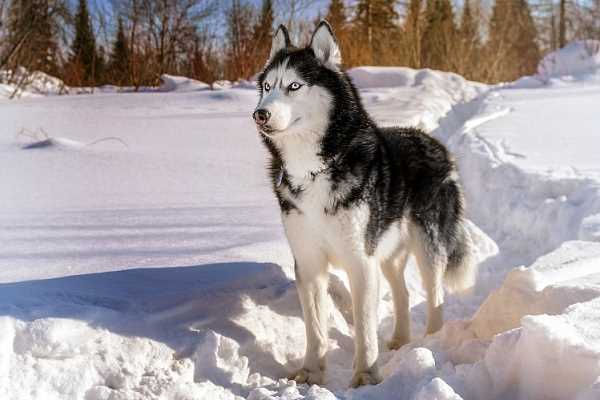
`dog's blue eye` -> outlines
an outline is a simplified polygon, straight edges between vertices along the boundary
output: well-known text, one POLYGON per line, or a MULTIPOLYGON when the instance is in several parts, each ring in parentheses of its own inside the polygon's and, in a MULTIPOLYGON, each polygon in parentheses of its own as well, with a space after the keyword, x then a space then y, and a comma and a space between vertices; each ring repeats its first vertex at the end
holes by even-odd
POLYGON ((289 90, 294 91, 298 90, 302 85, 296 82, 292 82, 288 87, 289 90))
POLYGON ((265 82, 264 86, 264 90, 268 92, 269 91, 271 87, 269 83, 267 82, 265 82))

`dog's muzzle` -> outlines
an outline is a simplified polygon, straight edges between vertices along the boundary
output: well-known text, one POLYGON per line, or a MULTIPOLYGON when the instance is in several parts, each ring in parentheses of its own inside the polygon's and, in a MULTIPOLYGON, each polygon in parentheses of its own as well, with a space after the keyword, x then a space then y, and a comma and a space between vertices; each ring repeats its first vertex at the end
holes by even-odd
POLYGON ((264 127, 267 123, 269 120, 271 116, 271 114, 268 110, 264 109, 257 109, 253 114, 253 118, 256 124, 260 127, 264 127))

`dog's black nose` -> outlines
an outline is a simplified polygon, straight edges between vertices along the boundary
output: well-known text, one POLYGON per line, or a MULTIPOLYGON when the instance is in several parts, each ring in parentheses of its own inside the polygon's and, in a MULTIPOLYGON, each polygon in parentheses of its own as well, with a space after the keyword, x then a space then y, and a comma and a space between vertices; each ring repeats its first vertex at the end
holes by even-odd
POLYGON ((271 115, 272 114, 268 111, 264 109, 258 109, 260 110, 256 110, 253 114, 253 118, 255 121, 257 125, 261 126, 265 125, 268 121, 271 115))

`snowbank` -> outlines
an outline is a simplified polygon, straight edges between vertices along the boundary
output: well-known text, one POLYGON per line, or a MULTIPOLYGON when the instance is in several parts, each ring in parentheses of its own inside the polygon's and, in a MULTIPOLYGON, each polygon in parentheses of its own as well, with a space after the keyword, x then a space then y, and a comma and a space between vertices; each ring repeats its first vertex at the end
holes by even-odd
POLYGON ((563 48, 545 56, 538 66, 538 76, 542 81, 547 82, 554 78, 568 78, 576 80, 596 79, 600 79, 600 41, 596 40, 584 40, 571 42, 563 48))
POLYGON ((354 84, 360 89, 386 88, 407 87, 418 87, 422 90, 433 88, 450 91, 455 96, 464 96, 469 94, 468 92, 481 85, 467 80, 458 74, 427 69, 417 70, 405 67, 378 67, 371 66, 367 67, 359 67, 353 68, 347 71, 354 84), (466 89, 467 93, 461 93, 466 89))
POLYGON ((541 257, 529 268, 520 267, 509 272, 500 288, 493 291, 481 306, 473 319, 471 327, 479 339, 490 339, 495 335, 518 327, 522 318, 527 315, 548 314, 561 314, 572 304, 588 301, 600 296, 600 244, 585 242, 566 242, 555 251, 541 257))
POLYGON ((591 83, 600 81, 600 41, 590 39, 571 42, 563 48, 547 54, 538 64, 537 73, 531 76, 524 76, 513 82, 507 84, 508 87, 523 89, 528 89, 539 88, 545 86, 565 87, 577 82, 585 84, 586 82, 591 83))
POLYGON ((39 71, 29 72, 23 68, 19 68, 14 74, 10 71, 0 71, 0 98, 8 98, 14 95, 15 98, 24 97, 32 97, 44 95, 59 95, 68 93, 69 89, 62 80, 39 71))
POLYGON ((470 102, 455 107, 441 121, 434 135, 446 142, 457 158, 461 177, 466 190, 467 209, 471 219, 496 241, 505 254, 504 265, 488 265, 483 272, 498 275, 496 281, 505 273, 510 265, 531 263, 540 256, 553 250, 568 240, 592 240, 599 237, 600 191, 600 168, 596 150, 598 142, 597 127, 600 122, 596 105, 600 100, 600 85, 590 83, 584 87, 576 83, 559 86, 545 86, 534 88, 498 87, 470 102))
MULTIPOLYGON (((600 334, 597 329, 600 319, 600 244, 585 242, 568 242, 555 251, 540 258, 531 267, 516 269, 510 272, 501 287, 493 292, 482 305, 459 341, 454 338, 454 349, 449 352, 454 358, 464 356, 459 353, 490 344, 471 366, 455 366, 459 379, 463 380, 465 398, 565 399, 588 395, 600 375, 600 334)), ((447 329, 439 336, 442 342, 452 337, 447 329)))
MULTIPOLYGON (((413 69, 404 67, 379 67, 372 66, 368 67, 359 67, 353 68, 347 71, 353 82, 359 89, 372 88, 385 88, 403 86, 411 86, 415 80, 415 75, 419 72, 413 69)), ((422 70, 421 73, 432 72, 434 71, 422 70)))
POLYGON ((232 88, 234 84, 230 81, 226 80, 218 80, 214 82, 210 85, 210 86, 212 90, 221 90, 230 89, 232 88))
POLYGON ((361 89, 363 100, 369 110, 382 125, 390 125, 416 126, 430 132, 437 128, 439 120, 445 115, 456 105, 470 101, 486 90, 488 85, 471 82, 456 74, 426 69, 418 70, 402 67, 357 67, 347 71, 356 86, 361 89))
POLYGON ((512 85, 495 88, 470 102, 457 105, 443 118, 434 134, 447 143, 456 156, 463 184, 466 190, 468 215, 499 244, 500 254, 482 263, 476 292, 484 301, 471 321, 447 323, 442 333, 427 345, 433 348, 441 348, 451 364, 449 370, 438 372, 462 398, 487 399, 507 398, 532 399, 594 398, 599 394, 600 342, 597 328, 600 306, 600 246, 596 243, 569 240, 598 240, 600 204, 600 168, 595 150, 597 142, 597 105, 600 100, 600 87, 594 83, 593 75, 597 69, 597 63, 583 57, 570 58, 579 46, 575 45, 551 57, 540 70, 560 79, 561 85, 545 85, 536 77, 523 78, 512 85), (587 85, 582 87, 577 80, 585 80, 587 85), (531 267, 510 267, 529 263, 531 267))
POLYGON ((180 76, 176 76, 165 74, 160 76, 161 84, 159 87, 159 91, 164 92, 189 92, 194 91, 205 90, 210 89, 210 85, 206 84, 206 83, 189 78, 180 76))

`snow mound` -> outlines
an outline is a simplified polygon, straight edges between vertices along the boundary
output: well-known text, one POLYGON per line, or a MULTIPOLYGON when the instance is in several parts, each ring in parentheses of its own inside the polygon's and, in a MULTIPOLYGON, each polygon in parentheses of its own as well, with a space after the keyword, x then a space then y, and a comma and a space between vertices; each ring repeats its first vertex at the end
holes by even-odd
POLYGON ((588 399, 597 394, 600 374, 600 334, 595 328, 600 321, 600 244, 585 242, 568 242, 555 251, 540 258, 528 268, 518 268, 509 273, 501 287, 490 294, 471 321, 448 321, 438 334, 414 341, 396 352, 384 368, 393 373, 381 385, 355 398, 458 399, 588 399))
POLYGON ((586 395, 591 391, 600 374, 600 354, 597 337, 583 326, 587 323, 600 324, 600 298, 586 303, 576 304, 569 308, 565 314, 528 316, 523 318, 519 329, 511 330, 495 336, 483 360, 473 365, 469 372, 479 377, 481 373, 475 369, 482 369, 487 372, 490 379, 487 384, 483 383, 489 390, 484 398, 545 399, 551 400, 572 399, 586 395))
POLYGON ((210 85, 212 90, 221 90, 230 89, 233 87, 233 83, 231 81, 227 80, 219 80, 215 81, 210 85))
POLYGON ((505 254, 505 262, 481 269, 481 274, 490 282, 502 280, 510 265, 528 264, 569 240, 598 240, 600 235, 600 168, 597 159, 597 103, 600 99, 600 86, 593 84, 584 86, 574 84, 564 87, 546 86, 534 89, 498 87, 469 103, 454 108, 439 122, 440 126, 433 134, 445 142, 456 158, 462 182, 465 188, 467 208, 470 218, 496 242, 505 254))
POLYGON ((28 80, 24 90, 43 95, 57 95, 64 94, 68 93, 69 89, 61 79, 51 76, 45 73, 39 71, 35 71, 28 80))
POLYGON ((353 82, 358 88, 375 88, 401 86, 409 86, 414 79, 415 70, 403 67, 372 67, 367 66, 353 68, 347 71, 353 82))
POLYGON ((210 85, 206 83, 186 77, 164 74, 160 76, 161 84, 159 87, 159 91, 164 92, 189 92, 210 89, 210 85))
MULTIPOLYGON (((15 92, 16 88, 14 85, 10 84, 6 84, 0 83, 0 99, 6 99, 10 98, 13 94, 15 92)), ((35 96, 34 94, 28 93, 22 93, 17 97, 26 97, 35 96)))
POLYGON ((247 89, 256 89, 256 81, 248 80, 239 80, 232 84, 234 88, 247 89))
POLYGON ((430 132, 437 128, 439 120, 443 117, 456 105, 470 101, 488 89, 487 85, 468 81, 457 74, 427 69, 417 70, 404 67, 374 67, 370 66, 353 68, 347 71, 354 84, 361 90, 363 101, 369 111, 377 120, 381 124, 387 126, 393 125, 414 126, 430 132))
MULTIPOLYGON (((457 349, 467 350, 469 345, 491 341, 480 360, 463 369, 463 378, 473 374, 465 383, 478 381, 479 391, 488 386, 491 390, 484 398, 548 399, 563 399, 589 395, 600 375, 600 334, 596 328, 600 322, 600 244, 585 242, 567 242, 555 251, 541 257, 528 268, 519 268, 510 272, 501 287, 490 295, 480 308, 467 329, 474 335, 464 334, 464 338, 479 338, 463 341, 457 349), (488 383, 481 379, 483 374, 489 379, 488 383), (486 370, 484 374, 476 369, 486 370)), ((472 387, 465 392, 475 394, 472 387)))
POLYGON ((376 88, 387 88, 403 86, 417 86, 421 85, 430 86, 444 86, 449 84, 443 81, 453 82, 456 84, 461 84, 467 80, 458 74, 427 69, 416 70, 406 67, 382 67, 366 66, 353 68, 347 71, 353 82, 359 89, 376 88))
POLYGON ((14 92, 14 97, 30 97, 52 95, 60 95, 69 93, 69 87, 60 79, 49 75, 40 71, 36 71, 29 73, 25 68, 20 68, 13 73, 12 71, 0 71, 0 98, 10 98, 14 92))
POLYGON ((87 143, 82 142, 63 137, 51 137, 42 129, 35 131, 31 131, 23 129, 17 134, 16 140, 19 147, 24 150, 41 149, 46 149, 58 147, 62 148, 81 149, 87 146, 97 145, 109 142, 116 143, 121 147, 128 147, 127 143, 116 137, 106 137, 91 141, 87 143))
POLYGON ((538 75, 541 80, 547 82, 553 78, 564 78, 569 77, 576 80, 588 79, 594 76, 598 77, 600 69, 600 41, 596 40, 583 40, 571 42, 563 48, 548 54, 541 61, 538 67, 538 75))
POLYGON ((513 329, 519 326, 521 318, 526 315, 549 314, 560 314, 571 304, 588 301, 600 295, 600 287, 582 289, 578 281, 587 280, 597 275, 596 279, 600 277, 600 244, 596 243, 574 241, 565 243, 555 251, 539 258, 530 268, 520 267, 509 272, 500 288, 493 291, 479 309, 472 322, 472 328, 478 337, 485 339, 490 339, 496 334, 513 329))

